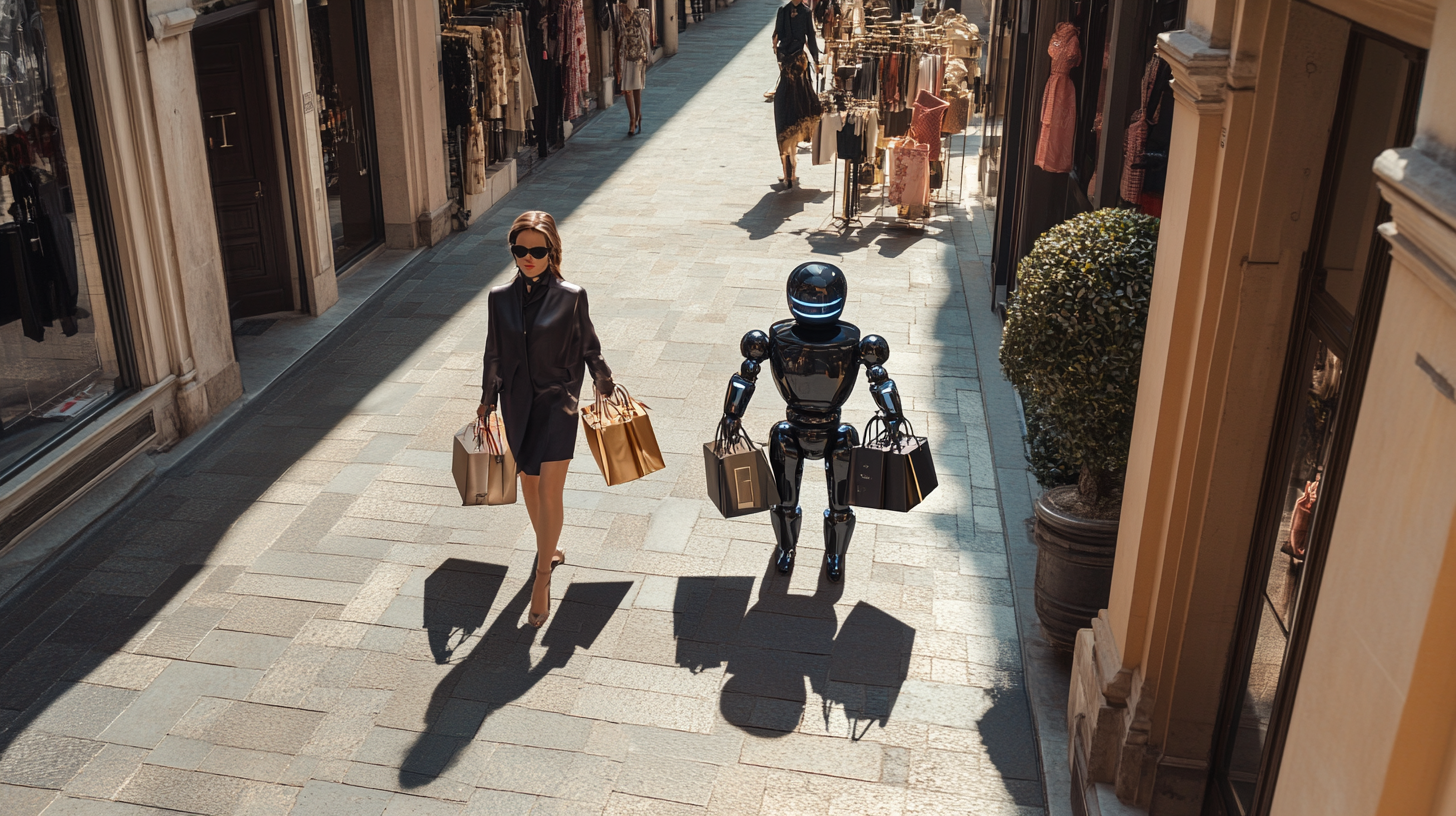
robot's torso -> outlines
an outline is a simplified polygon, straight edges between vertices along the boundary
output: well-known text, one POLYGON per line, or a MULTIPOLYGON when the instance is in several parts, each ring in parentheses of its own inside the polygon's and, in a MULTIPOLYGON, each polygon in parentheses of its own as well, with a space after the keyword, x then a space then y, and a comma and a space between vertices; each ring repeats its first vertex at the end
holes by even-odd
POLYGON ((809 425, 834 424, 838 422, 840 409, 850 396, 860 364, 859 354, 860 332, 856 326, 842 321, 824 326, 806 326, 790 318, 773 324, 769 332, 771 342, 770 361, 774 381, 788 408, 787 418, 792 422, 809 425))

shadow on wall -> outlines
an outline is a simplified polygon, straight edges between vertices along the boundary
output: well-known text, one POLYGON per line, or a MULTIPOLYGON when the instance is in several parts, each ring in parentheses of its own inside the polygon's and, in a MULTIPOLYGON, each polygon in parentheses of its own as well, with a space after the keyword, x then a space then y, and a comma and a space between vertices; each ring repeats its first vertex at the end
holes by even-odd
MULTIPOLYGON (((532 666, 531 652, 537 630, 522 622, 530 600, 533 583, 525 583, 505 606, 474 648, 440 681, 432 693, 424 717, 425 729, 417 736, 399 770, 400 785, 408 790, 421 787, 444 775, 475 738, 485 719, 502 707, 522 697, 554 669, 564 668, 578 647, 590 648, 631 588, 632 582, 573 582, 555 607, 541 642, 547 652, 532 666)), ((483 623, 507 570, 504 566, 449 558, 426 579, 425 622, 436 663, 447 664, 455 651, 448 644, 454 639, 457 646, 483 623)))
POLYGON ((728 679, 720 693, 720 711, 727 721, 740 728, 754 728, 762 736, 782 736, 797 729, 807 706, 804 678, 823 703, 822 715, 826 728, 830 727, 832 706, 843 705, 853 739, 859 739, 872 723, 887 724, 907 675, 916 630, 871 605, 859 601, 839 627, 834 605, 842 596, 842 584, 829 583, 821 573, 814 595, 788 595, 788 577, 779 575, 770 562, 766 567, 757 601, 749 608, 753 577, 679 577, 674 603, 674 630, 677 664, 696 672, 725 665, 728 679))

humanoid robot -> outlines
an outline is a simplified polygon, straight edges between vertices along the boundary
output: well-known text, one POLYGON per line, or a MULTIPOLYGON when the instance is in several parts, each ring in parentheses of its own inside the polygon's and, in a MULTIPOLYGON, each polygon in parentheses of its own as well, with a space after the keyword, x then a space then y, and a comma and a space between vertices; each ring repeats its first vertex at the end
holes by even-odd
POLYGON ((888 343, 876 334, 861 338, 858 327, 840 320, 846 300, 847 282, 843 272, 831 264, 810 262, 793 269, 786 286, 791 319, 775 322, 767 333, 754 329, 743 336, 740 348, 745 359, 738 374, 732 376, 725 398, 723 424, 728 431, 735 433, 752 396, 763 360, 769 360, 774 381, 787 405, 786 419, 771 428, 768 453, 781 503, 769 508, 777 545, 775 561, 779 573, 787 573, 793 568, 802 515, 798 502, 804 459, 825 460, 830 506, 824 513, 826 575, 832 583, 843 579, 845 556, 855 525, 855 515, 849 504, 851 485, 851 451, 860 442, 855 427, 840 423, 840 410, 850 395, 856 373, 863 362, 873 399, 892 431, 904 421, 900 395, 883 366, 889 355, 888 343))

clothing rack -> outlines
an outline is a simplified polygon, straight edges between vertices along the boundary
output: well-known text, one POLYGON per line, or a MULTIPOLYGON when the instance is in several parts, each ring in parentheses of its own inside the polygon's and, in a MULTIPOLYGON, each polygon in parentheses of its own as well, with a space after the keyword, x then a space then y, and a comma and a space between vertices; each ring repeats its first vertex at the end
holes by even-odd
MULTIPOLYGON (((928 56, 940 56, 939 70, 944 71, 951 61, 965 56, 953 54, 951 26, 963 41, 968 22, 959 17, 941 15, 925 22, 908 16, 882 22, 870 20, 867 8, 862 32, 855 25, 856 0, 843 0, 836 29, 825 39, 829 76, 834 91, 827 95, 826 110, 831 107, 850 118, 868 111, 879 112, 878 128, 884 129, 893 114, 903 128, 906 112, 912 110, 915 88, 906 86, 906 67, 928 56), (902 55, 892 75, 901 85, 881 87, 884 73, 865 81, 860 73, 869 59, 873 70, 881 70, 881 60, 896 54, 902 55), (848 76, 840 69, 854 68, 848 76), (873 96, 856 97, 868 92, 873 96)), ((911 168, 912 186, 926 191, 923 206, 917 199, 901 212, 884 213, 890 198, 890 178, 895 169, 884 164, 889 158, 887 138, 881 130, 869 155, 856 162, 836 154, 835 161, 845 160, 843 169, 836 167, 833 190, 834 221, 842 227, 864 223, 861 216, 924 228, 933 209, 960 201, 964 194, 964 170, 967 139, 962 128, 959 158, 959 175, 950 172, 956 165, 955 134, 939 133, 923 178, 911 168), (866 183, 865 170, 876 165, 884 175, 880 184, 866 183), (878 200, 870 216, 863 206, 865 193, 874 194, 873 187, 878 185, 878 200), (933 169, 938 170, 939 187, 929 187, 933 169), (952 190, 952 179, 961 179, 952 190)), ((953 102, 967 97, 948 95, 940 88, 944 78, 939 76, 927 87, 953 102)))

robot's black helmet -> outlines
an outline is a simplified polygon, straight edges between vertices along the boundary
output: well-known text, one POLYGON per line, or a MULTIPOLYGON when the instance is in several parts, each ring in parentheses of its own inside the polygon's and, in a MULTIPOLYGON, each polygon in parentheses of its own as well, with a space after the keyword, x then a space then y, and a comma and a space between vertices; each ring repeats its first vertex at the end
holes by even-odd
POLYGON ((809 262, 799 266, 792 271, 787 281, 787 294, 790 311, 800 323, 821 324, 837 322, 844 309, 847 292, 847 282, 844 273, 834 265, 820 262, 809 262))

